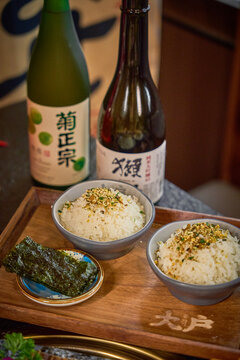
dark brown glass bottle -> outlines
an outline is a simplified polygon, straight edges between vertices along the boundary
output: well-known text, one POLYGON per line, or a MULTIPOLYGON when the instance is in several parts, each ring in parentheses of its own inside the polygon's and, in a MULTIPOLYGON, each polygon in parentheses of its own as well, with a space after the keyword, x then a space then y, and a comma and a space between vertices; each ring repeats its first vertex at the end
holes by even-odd
POLYGON ((107 178, 125 181, 137 186, 155 202, 159 200, 163 192, 163 181, 164 177, 166 144, 165 137, 165 125, 163 113, 158 91, 154 83, 149 69, 148 52, 148 17, 149 5, 147 0, 123 0, 121 8, 121 20, 118 62, 115 74, 105 97, 99 114, 97 146, 97 174, 99 178, 107 178))

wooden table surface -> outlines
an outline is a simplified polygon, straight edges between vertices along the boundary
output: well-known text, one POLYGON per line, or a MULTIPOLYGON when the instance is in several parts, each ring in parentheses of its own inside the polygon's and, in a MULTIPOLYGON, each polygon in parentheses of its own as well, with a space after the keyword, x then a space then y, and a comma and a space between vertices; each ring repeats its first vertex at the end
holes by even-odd
MULTIPOLYGON (((6 273, 4 269, 0 268, 0 313, 2 317, 56 330, 91 336, 147 348, 183 354, 187 356, 213 357, 227 360, 240 358, 240 318, 235 315, 240 313, 240 305, 239 288, 231 297, 220 303, 212 306, 197 306, 186 304, 176 299, 153 273, 146 260, 146 244, 151 235, 162 225, 175 220, 210 217, 203 214, 166 209, 156 208, 156 215, 152 228, 138 240, 133 250, 121 258, 108 261, 100 261, 105 273, 104 281, 102 287, 94 296, 83 303, 65 307, 54 307, 38 304, 25 297, 17 287, 15 274, 6 273), (165 323, 158 319, 166 319, 165 323)), ((32 188, 0 238, 0 259, 9 251, 12 246, 28 235, 38 242, 46 246, 61 248, 68 248, 72 246, 58 231, 51 218, 51 204, 59 196, 59 192, 37 188, 32 188)), ((239 226, 240 220, 227 218, 229 222, 239 226)))

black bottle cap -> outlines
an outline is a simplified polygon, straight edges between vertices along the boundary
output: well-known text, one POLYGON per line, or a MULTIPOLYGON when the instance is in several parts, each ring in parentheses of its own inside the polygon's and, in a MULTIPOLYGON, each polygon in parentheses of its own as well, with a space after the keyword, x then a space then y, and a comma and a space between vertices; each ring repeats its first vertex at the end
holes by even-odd
POLYGON ((146 12, 150 9, 149 2, 148 0, 122 0, 121 10, 125 12, 133 13, 135 14, 139 13, 146 12))

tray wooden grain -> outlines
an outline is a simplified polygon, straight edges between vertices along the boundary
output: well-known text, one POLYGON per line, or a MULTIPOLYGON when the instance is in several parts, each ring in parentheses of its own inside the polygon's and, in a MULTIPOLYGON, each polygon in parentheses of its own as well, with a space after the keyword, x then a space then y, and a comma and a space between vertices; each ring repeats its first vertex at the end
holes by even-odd
MULTIPOLYGON (((221 303, 210 306, 197 306, 185 304, 173 297, 159 279, 154 275, 147 262, 146 255, 146 245, 150 235, 162 225, 175 220, 210 217, 224 220, 240 227, 240 220, 231 218, 219 217, 196 213, 160 208, 156 208, 156 216, 153 225, 146 235, 141 238, 130 253, 118 259, 106 261, 100 261, 104 269, 105 275, 103 284, 98 293, 84 303, 62 308, 49 307, 35 303, 25 297, 18 289, 15 274, 7 273, 3 267, 0 268, 0 317, 75 333, 150 348, 206 358, 233 359, 240 359, 240 288, 235 291, 233 295, 221 303)), ((41 244, 52 247, 73 247, 58 231, 51 218, 51 205, 61 193, 57 191, 33 187, 26 196, 0 237, 0 261, 7 254, 11 247, 28 235, 41 244)))

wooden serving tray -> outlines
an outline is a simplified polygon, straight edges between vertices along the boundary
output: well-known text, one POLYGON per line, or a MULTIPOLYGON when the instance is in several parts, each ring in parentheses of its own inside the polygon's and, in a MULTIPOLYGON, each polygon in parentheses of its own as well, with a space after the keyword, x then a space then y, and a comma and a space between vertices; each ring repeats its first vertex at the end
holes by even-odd
MULTIPOLYGON (((219 218, 240 227, 240 220, 203 214, 160 208, 156 208, 156 216, 153 225, 146 235, 141 238, 131 252, 119 259, 104 261, 100 261, 104 269, 105 275, 103 284, 98 293, 85 302, 73 306, 57 308, 38 304, 25 297, 20 291, 17 286, 15 274, 7 273, 3 267, 0 268, 0 317, 79 334, 150 348, 206 358, 235 359, 240 359, 240 287, 236 290, 232 296, 219 304, 208 306, 196 306, 186 304, 173 297, 165 286, 152 271, 146 259, 146 245, 149 238, 160 226, 169 222, 182 219, 205 218, 219 218)), ((32 187, 0 237, 0 261, 13 246, 27 235, 31 236, 35 241, 50 247, 73 247, 56 229, 51 216, 51 204, 59 197, 60 193, 52 190, 36 188, 32 187)))

